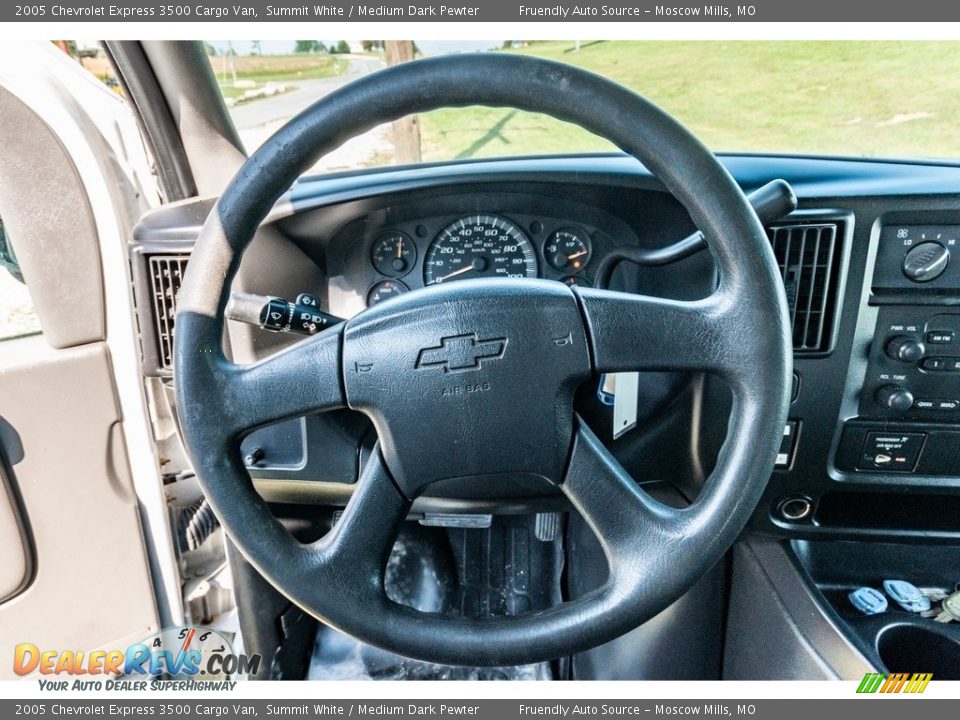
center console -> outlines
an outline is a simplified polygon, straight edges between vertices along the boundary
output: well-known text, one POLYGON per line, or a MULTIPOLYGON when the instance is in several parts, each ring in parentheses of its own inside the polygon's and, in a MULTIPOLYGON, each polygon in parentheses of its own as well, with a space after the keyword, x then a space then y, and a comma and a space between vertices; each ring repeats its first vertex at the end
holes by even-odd
POLYGON ((879 232, 869 305, 877 307, 875 328, 869 349, 856 418, 846 421, 835 460, 836 469, 844 473, 897 474, 947 478, 960 473, 960 305, 960 225, 928 225, 885 224, 879 232))
POLYGON ((795 391, 784 441, 783 462, 772 475, 764 505, 753 526, 772 534, 804 539, 955 543, 960 537, 960 362, 960 218, 954 198, 898 198, 896 204, 851 202, 852 217, 843 272, 843 288, 835 346, 818 356, 795 354, 795 391))
POLYGON ((884 580, 899 580, 950 594, 960 586, 960 337, 960 218, 956 196, 921 195, 845 202, 855 217, 843 279, 845 286, 835 347, 817 357, 795 354, 795 390, 784 442, 786 463, 776 469, 753 525, 758 531, 734 555, 731 626, 734 633, 755 632, 758 620, 769 631, 798 633, 793 649, 809 643, 817 663, 801 653, 786 659, 774 651, 759 654, 753 666, 731 668, 730 677, 758 676, 767 667, 777 668, 778 677, 810 677, 813 665, 827 668, 823 675, 852 678, 870 671, 913 672, 922 667, 939 679, 960 678, 960 628, 893 606, 877 615, 866 616, 849 601, 850 592, 862 587, 881 588, 884 580), (767 598, 792 598, 787 612, 798 631, 783 625, 782 613, 759 618, 750 615, 751 600, 765 593, 767 598))

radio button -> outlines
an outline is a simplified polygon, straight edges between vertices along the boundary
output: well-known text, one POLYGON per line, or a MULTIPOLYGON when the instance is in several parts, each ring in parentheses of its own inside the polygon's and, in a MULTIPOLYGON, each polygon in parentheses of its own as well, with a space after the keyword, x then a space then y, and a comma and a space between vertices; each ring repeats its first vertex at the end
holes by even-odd
POLYGON ((913 406, 914 400, 912 393, 905 388, 895 385, 884 385, 876 392, 876 401, 882 406, 895 411, 907 411, 913 406))
POLYGON ((937 372, 956 372, 960 371, 960 358, 954 357, 932 357, 922 360, 921 367, 926 370, 937 372))
POLYGON ((914 403, 913 407, 920 410, 943 412, 953 412, 960 409, 960 401, 953 399, 917 399, 914 403))
POLYGON ((898 335, 891 338, 886 345, 885 351, 888 357, 901 362, 910 363, 914 363, 922 359, 925 353, 925 347, 923 343, 915 337, 906 335, 898 335))
POLYGON ((954 333, 948 330, 946 331, 931 331, 926 334, 926 339, 927 343, 940 345, 953 343, 954 333))

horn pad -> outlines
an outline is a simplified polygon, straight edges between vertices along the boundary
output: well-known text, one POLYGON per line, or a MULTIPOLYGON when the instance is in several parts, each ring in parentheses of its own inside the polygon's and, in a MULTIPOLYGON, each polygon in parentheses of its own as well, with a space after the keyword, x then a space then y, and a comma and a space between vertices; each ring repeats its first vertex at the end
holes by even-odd
POLYGON ((538 280, 467 280, 433 287, 382 303, 351 320, 344 329, 343 366, 347 405, 368 415, 376 426, 384 459, 399 488, 410 498, 419 495, 427 485, 444 479, 482 479, 505 474, 538 476, 559 483, 567 459, 573 434, 573 397, 576 387, 591 375, 590 355, 580 309, 572 291, 561 283, 538 280))

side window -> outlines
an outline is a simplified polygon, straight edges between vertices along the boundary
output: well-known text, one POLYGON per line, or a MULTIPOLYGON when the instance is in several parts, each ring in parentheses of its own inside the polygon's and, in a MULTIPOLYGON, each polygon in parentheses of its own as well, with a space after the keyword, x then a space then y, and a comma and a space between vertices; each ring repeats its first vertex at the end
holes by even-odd
POLYGON ((37 334, 42 330, 27 288, 23 281, 10 238, 8 237, 1 216, 0 219, 0 342, 14 338, 37 334))

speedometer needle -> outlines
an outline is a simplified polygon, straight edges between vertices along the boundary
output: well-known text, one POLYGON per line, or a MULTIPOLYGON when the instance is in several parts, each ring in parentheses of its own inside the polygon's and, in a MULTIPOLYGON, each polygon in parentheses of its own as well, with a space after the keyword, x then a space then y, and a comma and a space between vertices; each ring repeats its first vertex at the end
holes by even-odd
POLYGON ((435 279, 432 284, 440 283, 446 280, 473 270, 475 269, 473 265, 469 265, 458 270, 448 274, 435 279))

